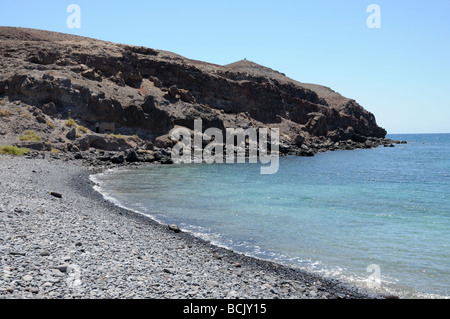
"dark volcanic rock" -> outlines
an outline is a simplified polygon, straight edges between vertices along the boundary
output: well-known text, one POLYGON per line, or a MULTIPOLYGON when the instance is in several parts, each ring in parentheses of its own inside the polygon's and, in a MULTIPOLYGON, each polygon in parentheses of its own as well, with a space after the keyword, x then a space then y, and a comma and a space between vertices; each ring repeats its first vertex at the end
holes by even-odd
MULTIPOLYGON (((41 113, 38 120, 47 134, 59 134, 50 121, 73 119, 93 130, 71 143, 81 152, 93 148, 109 151, 124 151, 137 148, 123 139, 100 135, 101 124, 108 124, 109 132, 136 135, 162 148, 169 148, 174 144, 166 136, 176 125, 193 129, 195 119, 202 118, 204 130, 208 128, 267 127, 279 128, 283 154, 299 153, 295 150, 305 143, 317 143, 328 146, 316 149, 321 151, 333 148, 333 143, 350 140, 358 143, 346 147, 367 147, 371 143, 365 144, 368 138, 385 138, 386 131, 378 126, 374 115, 363 108, 355 101, 344 97, 328 88, 322 86, 297 82, 276 71, 246 60, 223 66, 191 60, 169 52, 106 42, 69 35, 29 29, 0 27, 0 97, 40 110, 50 118, 49 122, 41 113)), ((74 140, 73 129, 66 138, 74 140)), ((312 151, 300 153, 310 155, 312 151)))
POLYGON ((72 127, 66 135, 66 138, 70 140, 75 140, 76 136, 76 128, 74 127, 72 127))
POLYGON ((125 162, 125 159, 123 155, 117 155, 119 156, 114 156, 111 160, 112 163, 117 164, 121 164, 125 162))
POLYGON ((50 196, 51 195, 54 197, 58 198, 62 198, 62 194, 55 192, 50 192, 50 196))
POLYGON ((137 154, 134 150, 130 150, 130 152, 129 150, 126 156, 126 161, 132 163, 137 162, 141 161, 140 160, 137 154))
POLYGON ((111 136, 107 135, 93 134, 89 134, 77 139, 74 143, 74 146, 78 147, 79 150, 84 151, 89 150, 90 147, 94 148, 107 151, 124 151, 130 147, 126 140, 122 138, 118 138, 111 136))

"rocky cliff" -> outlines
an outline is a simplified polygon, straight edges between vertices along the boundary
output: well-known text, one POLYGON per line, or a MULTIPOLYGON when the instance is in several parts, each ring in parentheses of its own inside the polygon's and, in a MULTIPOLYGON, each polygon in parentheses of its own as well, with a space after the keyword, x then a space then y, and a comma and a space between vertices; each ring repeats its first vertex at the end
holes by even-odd
POLYGON ((113 43, 46 31, 18 28, 0 27, 0 144, 14 144, 43 149, 77 153, 93 149, 108 151, 121 151, 133 149, 141 154, 151 154, 154 145, 159 149, 169 148, 174 144, 167 135, 176 125, 193 129, 195 119, 202 118, 204 129, 209 127, 226 128, 273 127, 280 128, 282 149, 285 154, 312 155, 318 152, 337 149, 369 148, 392 142, 384 139, 387 132, 377 125, 374 115, 363 108, 356 101, 346 98, 326 87, 297 82, 276 71, 246 60, 223 66, 188 59, 170 52, 113 43), (35 131, 42 141, 32 141, 22 138, 25 131, 35 131))

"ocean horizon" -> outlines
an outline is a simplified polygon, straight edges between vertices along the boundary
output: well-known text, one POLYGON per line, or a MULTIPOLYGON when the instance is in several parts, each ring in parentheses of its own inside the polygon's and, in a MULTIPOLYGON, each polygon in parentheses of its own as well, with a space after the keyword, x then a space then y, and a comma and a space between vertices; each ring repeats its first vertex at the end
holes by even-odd
POLYGON ((321 153, 314 157, 281 157, 278 174, 264 176, 259 173, 260 166, 253 164, 185 164, 113 169, 91 177, 104 197, 118 205, 146 215, 164 224, 176 223, 181 229, 215 244, 253 257, 269 260, 340 280, 384 294, 393 294, 405 298, 450 298, 450 211, 450 134, 390 134, 388 138, 408 141, 393 148, 364 149, 321 153))

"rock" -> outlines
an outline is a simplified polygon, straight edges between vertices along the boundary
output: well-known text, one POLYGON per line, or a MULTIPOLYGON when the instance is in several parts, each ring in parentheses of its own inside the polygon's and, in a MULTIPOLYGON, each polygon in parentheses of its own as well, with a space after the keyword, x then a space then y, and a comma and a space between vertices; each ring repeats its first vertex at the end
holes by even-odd
POLYGON ((306 126, 311 134, 317 136, 326 136, 328 133, 328 127, 326 117, 324 114, 320 113, 311 113, 307 115, 309 116, 313 116, 311 118, 306 125, 306 126))
POLYGON ((82 76, 88 79, 97 81, 101 81, 102 79, 102 77, 97 74, 92 68, 81 73, 82 76))
POLYGON ((148 141, 146 141, 145 149, 148 150, 153 150, 154 148, 154 146, 152 142, 148 141))
POLYGON ((156 142, 153 144, 159 148, 167 149, 165 148, 172 148, 176 143, 171 139, 169 134, 165 134, 167 135, 163 135, 156 138, 155 141, 156 142))
POLYGON ((59 283, 61 280, 61 278, 58 278, 50 276, 45 278, 42 280, 52 284, 59 283))
POLYGON ((33 280, 33 277, 30 275, 26 275, 22 277, 23 280, 28 282, 33 280))
POLYGON ((72 145, 70 150, 71 152, 81 154, 80 151, 80 150, 77 146, 73 145, 72 145))
POLYGON ((53 114, 57 113, 57 109, 54 103, 52 102, 45 104, 44 105, 42 108, 43 113, 47 115, 55 115, 53 114))
POLYGON ((181 231, 181 229, 175 224, 170 224, 169 226, 168 224, 168 228, 171 232, 172 231, 176 233, 180 233, 181 231))
POLYGON ((170 158, 166 157, 162 159, 161 160, 161 164, 165 165, 169 165, 173 164, 173 160, 170 158))
POLYGON ((69 266, 65 264, 63 265, 57 266, 56 269, 58 269, 60 272, 65 273, 67 272, 68 267, 69 266))
POLYGON ((39 292, 39 288, 35 287, 28 287, 26 290, 34 294, 40 293, 39 292))
POLYGON ((72 283, 72 288, 76 288, 81 286, 82 285, 82 281, 79 279, 75 279, 72 283))
POLYGON ((47 122, 47 121, 43 116, 39 115, 37 116, 36 117, 37 122, 43 124, 47 122))
POLYGON ((174 269, 165 268, 162 270, 166 273, 174 275, 176 274, 176 271, 172 270, 174 269))
POLYGON ((301 151, 297 152, 298 157, 299 156, 306 157, 314 157, 315 155, 314 151, 310 150, 304 150, 302 149, 301 151))
POLYGON ((371 141, 367 140, 365 143, 364 147, 369 149, 375 147, 374 143, 371 141))
POLYGON ((55 192, 50 192, 50 196, 51 195, 54 197, 58 198, 62 198, 62 194, 55 192))
POLYGON ((15 256, 24 256, 27 254, 23 252, 13 251, 9 253, 10 255, 15 256))
POLYGON ((366 143, 368 139, 367 138, 366 136, 361 136, 363 135, 357 134, 356 133, 350 138, 354 141, 360 143, 366 143))
POLYGON ((301 135, 297 135, 295 138, 294 142, 296 146, 301 147, 302 147, 305 141, 305 138, 301 135))
POLYGON ((40 256, 44 256, 42 257, 46 256, 50 256, 50 254, 47 250, 43 250, 40 252, 40 256))
POLYGON ((72 127, 66 135, 66 138, 70 140, 75 140, 76 138, 76 132, 77 132, 75 127, 72 127))
POLYGON ((116 156, 115 156, 111 158, 111 162, 115 164, 123 164, 125 161, 125 159, 123 155, 121 154, 116 156))
POLYGON ((280 153, 283 154, 287 154, 289 153, 291 149, 289 145, 280 143, 279 148, 280 153))
POLYGON ((137 154, 134 150, 130 150, 129 152, 128 150, 126 157, 126 161, 132 163, 137 162, 141 161, 140 160, 137 154))
POLYGON ((83 159, 83 155, 79 152, 74 155, 74 159, 79 160, 83 159))
POLYGON ((161 81, 159 79, 155 78, 153 78, 153 82, 155 87, 160 88, 163 86, 161 81))
POLYGON ((178 93, 179 95, 179 89, 175 86, 171 86, 168 91, 169 96, 172 98, 179 98, 178 93))
POLYGON ((149 155, 147 154, 143 156, 142 161, 145 162, 150 163, 155 162, 156 158, 152 155, 149 155))
POLYGON ((211 280, 208 280, 207 283, 207 285, 211 288, 219 287, 219 283, 215 281, 211 280))
POLYGON ((195 98, 188 90, 180 89, 179 91, 180 99, 185 102, 190 103, 194 103, 196 102, 195 98))
POLYGON ((50 151, 51 149, 51 148, 47 143, 34 141, 21 141, 23 142, 15 143, 14 142, 14 146, 26 148, 33 150, 40 151, 50 151))
POLYGON ((92 148, 107 151, 124 151, 129 148, 129 146, 124 138, 116 138, 112 136, 108 135, 94 134, 87 134, 75 140, 73 144, 78 147, 79 151, 86 151, 92 148))
POLYGON ((111 133, 115 131, 116 130, 116 126, 114 122, 104 122, 98 123, 98 121, 95 125, 95 129, 96 133, 104 133, 109 132, 111 133))
POLYGON ((56 52, 48 49, 38 49, 37 51, 33 52, 32 53, 28 60, 29 62, 37 64, 46 65, 52 64, 55 63, 59 56, 60 55, 56 52))

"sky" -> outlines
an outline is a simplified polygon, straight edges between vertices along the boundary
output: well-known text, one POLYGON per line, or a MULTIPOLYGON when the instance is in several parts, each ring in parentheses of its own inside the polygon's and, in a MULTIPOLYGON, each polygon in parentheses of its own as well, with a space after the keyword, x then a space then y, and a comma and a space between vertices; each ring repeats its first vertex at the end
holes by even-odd
POLYGON ((129 1, 41 0, 0 0, 0 25, 42 29, 79 35, 119 43, 142 46, 174 52, 188 58, 223 65, 231 63, 245 58, 279 71, 300 82, 324 85, 356 101, 375 115, 379 125, 387 129, 388 133, 450 133, 450 0, 444 0, 339 0, 280 0, 274 1, 256 0, 215 0, 129 1), (68 28, 67 19, 73 13, 66 10, 71 3, 80 7, 80 28, 68 28), (366 11, 370 4, 376 4, 379 9, 379 19, 373 19, 374 11, 366 11), (368 22, 379 22, 379 28, 368 28, 368 22))

